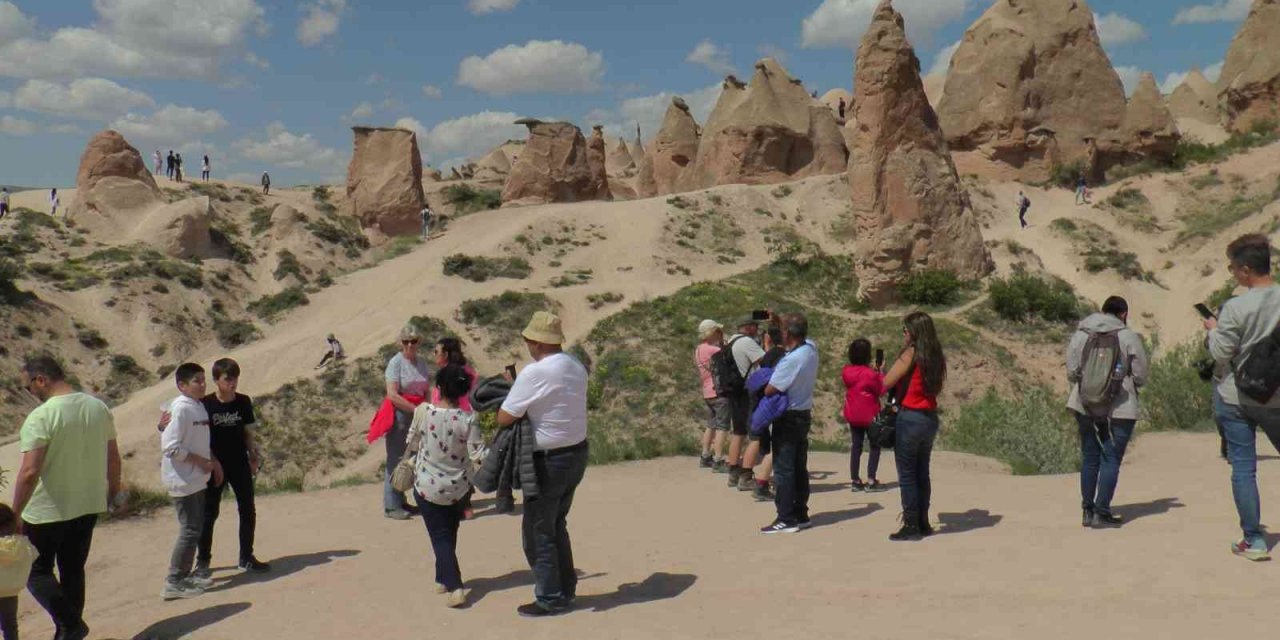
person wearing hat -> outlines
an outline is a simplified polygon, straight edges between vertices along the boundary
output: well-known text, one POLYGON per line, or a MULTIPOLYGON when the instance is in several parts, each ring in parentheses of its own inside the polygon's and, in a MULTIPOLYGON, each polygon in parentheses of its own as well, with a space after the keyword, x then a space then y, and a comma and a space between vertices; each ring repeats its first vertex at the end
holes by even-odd
POLYGON ((323 357, 319 364, 314 368, 317 369, 323 368, 330 360, 339 361, 345 358, 345 353, 341 344, 336 338, 334 334, 330 333, 326 338, 329 349, 323 357))
POLYGON ((588 461, 587 422, 587 369, 575 358, 563 352, 564 337, 560 318, 550 312, 540 311, 534 314, 522 334, 534 362, 527 364, 515 380, 498 414, 498 426, 505 427, 525 418, 532 424, 535 436, 534 464, 537 480, 537 498, 526 502, 523 514, 523 547, 535 580, 535 600, 516 609, 521 616, 537 617, 557 614, 567 609, 576 597, 577 577, 566 520, 577 487, 583 479, 588 461))
POLYGON ((699 323, 698 328, 700 343, 695 350, 695 363, 700 379, 702 396, 708 409, 708 421, 702 437, 702 451, 699 462, 699 468, 710 468, 715 472, 727 472, 730 466, 724 457, 725 437, 730 428, 730 402, 728 398, 720 397, 716 390, 712 373, 712 357, 723 348, 723 325, 707 318, 699 323))
MULTIPOLYGON (((740 391, 730 394, 727 399, 730 406, 731 434, 729 438, 728 469, 729 479, 728 486, 732 488, 744 488, 749 491, 755 488, 754 478, 750 468, 744 468, 742 464, 742 456, 750 425, 751 403, 749 394, 744 386, 740 391)), ((739 320, 736 326, 739 332, 731 336, 726 344, 743 379, 745 381, 751 371, 765 355, 765 351, 757 341, 758 329, 758 321, 750 314, 739 320)))

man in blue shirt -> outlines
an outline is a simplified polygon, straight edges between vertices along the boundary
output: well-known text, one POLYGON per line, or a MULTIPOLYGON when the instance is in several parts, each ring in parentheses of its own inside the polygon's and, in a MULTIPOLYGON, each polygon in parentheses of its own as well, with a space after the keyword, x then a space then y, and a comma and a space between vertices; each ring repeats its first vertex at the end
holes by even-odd
POLYGON ((795 313, 783 316, 782 325, 784 344, 788 352, 778 364, 765 391, 766 396, 786 393, 789 399, 788 410, 773 425, 772 438, 774 451, 775 501, 777 516, 772 524, 761 529, 762 533, 793 533, 810 526, 808 507, 810 488, 807 465, 808 437, 812 422, 813 393, 819 368, 819 355, 816 345, 808 339, 807 319, 803 314, 795 313))

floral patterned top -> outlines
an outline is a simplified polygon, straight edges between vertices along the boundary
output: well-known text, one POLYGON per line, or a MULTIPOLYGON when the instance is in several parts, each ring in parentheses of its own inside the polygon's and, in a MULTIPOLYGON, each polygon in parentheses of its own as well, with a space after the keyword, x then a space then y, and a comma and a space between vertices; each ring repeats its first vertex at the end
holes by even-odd
POLYGON ((488 453, 476 414, 460 409, 446 409, 425 403, 417 407, 409 433, 410 442, 415 432, 421 436, 415 467, 416 471, 415 490, 430 503, 446 506, 455 504, 462 500, 472 488, 473 462, 482 460, 488 453))

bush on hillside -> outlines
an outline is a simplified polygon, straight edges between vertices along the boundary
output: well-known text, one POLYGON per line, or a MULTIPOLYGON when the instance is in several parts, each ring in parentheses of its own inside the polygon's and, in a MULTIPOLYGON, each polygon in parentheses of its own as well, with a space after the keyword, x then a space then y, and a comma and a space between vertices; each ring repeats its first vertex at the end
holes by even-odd
POLYGON ((269 321, 282 314, 297 307, 309 304, 309 299, 303 289, 299 286, 293 286, 273 295, 264 296, 248 304, 246 309, 261 318, 269 321))
POLYGON ((465 324, 484 329, 490 332, 491 338, 487 347, 490 352, 497 352, 518 346, 520 340, 519 333, 525 326, 534 312, 542 310, 556 312, 559 306, 544 294, 507 291, 500 295, 483 299, 469 300, 462 303, 457 314, 458 320, 465 324))
POLYGON ((1077 320, 1081 317, 1081 306, 1074 288, 1064 280, 1055 277, 1045 278, 1025 273, 1018 273, 1006 278, 994 278, 989 285, 990 301, 996 313, 1003 319, 1014 322, 1025 322, 1041 320, 1053 323, 1065 323, 1077 320))
POLYGON ((256 326, 251 322, 233 319, 218 313, 214 313, 210 316, 219 345, 224 348, 231 349, 251 342, 259 336, 256 326))
POLYGON ((266 207, 256 207, 250 212, 249 216, 251 225, 250 230, 251 234, 255 236, 260 235, 270 229, 271 223, 272 210, 266 207))
POLYGON ((1214 429, 1212 400, 1213 396, 1212 385, 1199 379, 1194 363, 1208 355, 1200 339, 1196 339, 1171 349, 1153 361, 1147 383, 1141 390, 1140 394, 1144 419, 1148 421, 1145 427, 1157 431, 1208 431, 1214 429))
POLYGON ((22 276, 22 269, 15 261, 5 258, 0 258, 0 305, 16 306, 24 303, 33 298, 34 295, 21 291, 14 281, 22 276))
POLYGON ((1015 475, 1031 475, 1075 472, 1080 468, 1080 455, 1076 423, 1062 406, 1063 398, 1042 385, 1032 385, 1010 399, 1003 398, 992 388, 978 401, 962 407, 954 420, 947 420, 939 437, 939 446, 946 449, 995 458, 1008 464, 1015 475))
POLYGON ((299 282, 306 283, 308 279, 305 274, 304 269, 295 254, 287 250, 280 250, 277 254, 278 263, 273 275, 275 280, 279 281, 289 276, 295 277, 299 282))
POLYGON ((476 282, 484 282, 493 278, 525 279, 531 274, 532 268, 525 259, 518 257, 511 257, 493 258, 460 254, 453 254, 444 259, 443 268, 444 276, 458 276, 476 282))
POLYGON ((1137 210, 1150 205, 1150 201, 1147 197, 1141 190, 1134 188, 1124 188, 1117 191, 1106 200, 1107 204, 1113 207, 1124 210, 1137 210))
POLYGON ((935 269, 924 269, 911 272, 898 284, 898 291, 902 299, 909 304, 934 307, 954 304, 959 299, 960 293, 965 285, 953 271, 935 269))
POLYGON ((1067 164, 1056 165, 1052 168, 1049 181, 1049 184, 1066 189, 1075 189, 1079 181, 1084 175, 1084 164, 1080 161, 1075 161, 1067 164))
POLYGON ((487 189, 479 189, 467 184, 460 184, 447 186, 444 192, 446 201, 455 207, 455 211, 459 216, 479 211, 499 208, 502 203, 500 191, 487 189))

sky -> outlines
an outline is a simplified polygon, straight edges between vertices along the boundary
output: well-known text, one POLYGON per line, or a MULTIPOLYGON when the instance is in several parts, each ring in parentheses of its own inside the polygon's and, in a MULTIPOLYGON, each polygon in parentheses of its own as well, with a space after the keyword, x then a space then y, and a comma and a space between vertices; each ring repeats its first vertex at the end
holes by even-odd
MULTIPOLYGON (((90 135, 106 127, 120 131, 149 160, 154 149, 180 151, 192 173, 201 155, 210 155, 215 177, 253 182, 267 169, 277 185, 343 181, 352 146, 351 125, 401 126, 417 130, 425 162, 441 168, 481 155, 508 138, 525 138, 525 129, 512 121, 525 116, 570 120, 584 129, 599 123, 611 134, 632 137, 638 123, 646 139, 654 133, 673 94, 685 97, 700 121, 711 111, 725 73, 749 77, 754 61, 768 54, 777 58, 812 91, 852 85, 853 51, 878 0, 655 0, 621 2, 605 0, 0 0, 0 185, 72 186, 80 155, 90 135)), ((1192 67, 1204 68, 1212 80, 1252 0, 1091 0, 1105 47, 1127 87, 1144 71, 1152 71, 1169 92, 1192 67)), ((991 4, 990 0, 896 0, 925 72, 943 70, 967 27, 991 4)))

